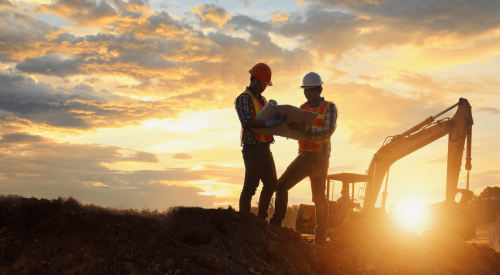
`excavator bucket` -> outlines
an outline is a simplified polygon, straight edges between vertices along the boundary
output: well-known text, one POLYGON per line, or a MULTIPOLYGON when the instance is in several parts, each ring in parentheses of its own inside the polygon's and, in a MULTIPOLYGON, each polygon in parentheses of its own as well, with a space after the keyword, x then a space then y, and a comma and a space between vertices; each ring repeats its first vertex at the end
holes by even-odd
POLYGON ((430 230, 423 233, 425 234, 447 236, 458 235, 464 240, 469 240, 476 237, 476 225, 474 220, 468 209, 455 202, 448 203, 442 202, 443 203, 436 204, 434 210, 434 223, 430 230))
POLYGON ((488 230, 488 238, 490 247, 493 248, 496 252, 500 252, 500 220, 496 220, 495 222, 489 225, 488 230))

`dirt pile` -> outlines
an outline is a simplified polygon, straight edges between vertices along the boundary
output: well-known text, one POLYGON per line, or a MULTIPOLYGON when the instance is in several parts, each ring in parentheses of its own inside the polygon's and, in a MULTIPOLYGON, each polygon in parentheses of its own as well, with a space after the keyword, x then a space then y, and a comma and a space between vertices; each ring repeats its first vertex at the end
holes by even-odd
POLYGON ((459 236, 445 237, 424 237, 403 231, 395 225, 384 219, 371 219, 358 222, 346 222, 334 232, 328 245, 324 257, 336 259, 337 264, 325 265, 332 273, 339 270, 343 271, 343 274, 361 274, 365 273, 372 274, 500 274, 500 254, 487 246, 479 246, 474 243, 468 245, 459 236))
POLYGON ((428 239, 399 232, 386 222, 378 220, 369 220, 356 223, 347 222, 334 232, 331 242, 325 247, 317 247, 303 240, 300 235, 292 229, 271 227, 263 220, 251 214, 240 214, 231 209, 178 208, 166 213, 125 210, 112 210, 90 205, 82 205, 73 199, 52 201, 11 197, 0 197, 0 274, 168 274, 185 275, 208 274, 245 274, 249 275, 268 274, 473 274, 500 274, 500 255, 489 248, 469 245, 457 238, 437 239, 428 239))

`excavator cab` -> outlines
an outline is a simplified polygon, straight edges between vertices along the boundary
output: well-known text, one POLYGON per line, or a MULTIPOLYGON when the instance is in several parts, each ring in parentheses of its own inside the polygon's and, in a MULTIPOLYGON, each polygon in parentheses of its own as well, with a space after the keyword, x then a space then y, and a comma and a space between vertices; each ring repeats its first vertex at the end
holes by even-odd
MULTIPOLYGON (((328 200, 329 208, 329 230, 330 232, 342 224, 347 219, 360 220, 362 216, 360 202, 359 204, 355 198, 355 183, 363 183, 367 181, 367 176, 353 173, 339 173, 337 174, 331 174, 327 176, 327 183, 326 196, 328 200), (333 193, 335 185, 335 182, 341 182, 342 186, 341 197, 336 200, 333 200, 333 193)), ((296 229, 304 234, 314 234, 314 229, 316 225, 315 210, 315 206, 313 205, 300 204, 296 221, 296 229)))
MULTIPOLYGON (((329 220, 330 230, 334 230, 346 219, 356 220, 376 216, 385 216, 385 208, 386 204, 389 169, 393 163, 406 156, 447 135, 448 135, 448 153, 447 166, 446 197, 445 201, 435 205, 435 221, 432 228, 424 234, 453 235, 458 235, 466 241, 476 236, 476 228, 475 223, 467 207, 468 201, 473 194, 469 189, 469 172, 471 168, 471 141, 473 120, 470 105, 467 99, 460 98, 459 102, 436 115, 428 118, 401 134, 388 137, 384 142, 382 146, 374 155, 366 174, 341 173, 328 175, 327 196, 330 206, 329 220), (465 144, 467 139, 465 170, 467 170, 467 180, 465 189, 457 189, 465 144), (337 201, 329 200, 330 185, 334 181, 342 182, 342 195, 337 201), (363 200, 363 205, 354 198, 355 183, 366 182, 363 189, 364 195, 357 197, 363 200), (385 189, 382 194, 382 204, 381 208, 374 207, 385 177, 385 189), (446 118, 436 121, 436 118, 458 106, 457 111, 452 118, 446 118), (459 203, 455 202, 455 197, 459 193, 463 194, 459 203), (349 197, 350 186, 352 191, 349 197)), ((300 205, 296 224, 297 230, 303 233, 312 233, 315 225, 314 212, 314 206, 306 205, 300 205)))

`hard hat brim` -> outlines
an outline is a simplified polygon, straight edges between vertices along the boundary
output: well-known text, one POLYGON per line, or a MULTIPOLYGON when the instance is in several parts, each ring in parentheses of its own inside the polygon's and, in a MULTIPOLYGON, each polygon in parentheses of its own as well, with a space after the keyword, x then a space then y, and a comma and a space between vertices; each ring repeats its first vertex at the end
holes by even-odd
POLYGON ((319 86, 301 86, 301 89, 307 89, 319 87, 322 85, 317 85, 319 86))

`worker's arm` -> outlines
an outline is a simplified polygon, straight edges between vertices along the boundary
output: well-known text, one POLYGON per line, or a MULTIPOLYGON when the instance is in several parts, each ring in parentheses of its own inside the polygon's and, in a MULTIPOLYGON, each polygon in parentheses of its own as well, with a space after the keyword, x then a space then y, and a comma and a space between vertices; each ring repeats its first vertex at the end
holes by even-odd
POLYGON ((336 128, 336 124, 338 113, 337 108, 335 104, 331 103, 327 108, 325 115, 324 122, 324 126, 319 128, 313 128, 307 125, 304 131, 307 138, 311 140, 315 140, 329 138, 334 132, 336 128))
POLYGON ((247 122, 244 128, 265 128, 265 121, 258 120, 253 118, 250 118, 247 122))
MULTIPOLYGON (((278 126, 286 121, 286 115, 277 114, 265 121, 258 120, 253 117, 253 112, 252 108, 253 108, 252 100, 249 95, 243 94, 236 99, 235 103, 235 107, 242 126, 242 127, 246 129, 253 128, 265 128, 274 127, 278 126)), ((270 99, 269 104, 277 105, 276 101, 270 99)))

